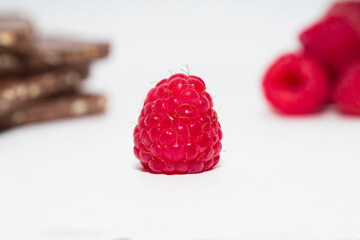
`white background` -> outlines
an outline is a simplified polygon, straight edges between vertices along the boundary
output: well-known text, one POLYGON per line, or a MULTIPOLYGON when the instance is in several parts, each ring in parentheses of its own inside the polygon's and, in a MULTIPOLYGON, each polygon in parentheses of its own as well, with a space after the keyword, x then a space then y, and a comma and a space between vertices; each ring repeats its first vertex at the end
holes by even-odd
POLYGON ((261 77, 268 64, 278 55, 298 48, 297 35, 301 28, 318 18, 330 1, 314 0, 291 1, 287 0, 227 1, 95 1, 1 0, 0 9, 21 10, 31 15, 42 32, 110 40, 113 46, 112 53, 108 59, 95 65, 87 85, 90 90, 104 92, 109 96, 109 108, 106 115, 19 128, 0 134, 0 239, 8 240, 77 239, 135 239, 234 240, 245 239, 360 239, 360 153, 359 149, 360 119, 341 116, 331 109, 319 115, 297 118, 282 117, 273 113, 263 99, 260 86, 261 77), (212 96, 223 127, 224 137, 220 165, 212 171, 195 175, 172 176, 158 175, 143 172, 133 154, 132 132, 146 93, 157 81, 169 76, 168 70, 184 68, 189 63, 191 73, 204 79, 212 96))

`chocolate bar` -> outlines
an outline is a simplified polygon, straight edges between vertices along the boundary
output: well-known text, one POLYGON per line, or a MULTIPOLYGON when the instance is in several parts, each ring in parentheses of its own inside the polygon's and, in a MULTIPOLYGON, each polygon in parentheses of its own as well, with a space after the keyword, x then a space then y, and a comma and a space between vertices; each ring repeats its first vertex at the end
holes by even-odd
POLYGON ((44 98, 53 94, 73 88, 79 85, 88 75, 88 66, 84 66, 80 68, 68 69, 61 69, 54 71, 44 73, 25 78, 11 78, 0 80, 0 116, 10 112, 20 107, 24 106, 29 102, 44 98))
POLYGON ((48 38, 35 41, 34 50, 28 63, 29 67, 34 67, 38 68, 44 66, 52 66, 75 65, 88 63, 96 59, 102 58, 106 57, 109 53, 109 44, 102 42, 90 42, 74 41, 58 38, 48 38))
POLYGON ((62 67, 87 64, 97 59, 106 57, 109 53, 109 44, 100 42, 90 42, 72 41, 59 38, 48 38, 35 41, 31 52, 28 55, 20 54, 0 53, 0 75, 19 73, 27 74, 30 73, 37 73, 43 71, 51 70, 58 67, 62 67))
POLYGON ((35 103, 31 105, 20 109, 12 113, 0 118, 0 130, 4 130, 12 127, 34 123, 48 121, 85 116, 104 112, 106 108, 106 96, 95 94, 71 94, 43 100, 35 103))
POLYGON ((21 53, 28 52, 31 48, 34 37, 34 32, 32 24, 26 19, 15 15, 5 14, 0 14, 0 52, 17 52, 21 53))

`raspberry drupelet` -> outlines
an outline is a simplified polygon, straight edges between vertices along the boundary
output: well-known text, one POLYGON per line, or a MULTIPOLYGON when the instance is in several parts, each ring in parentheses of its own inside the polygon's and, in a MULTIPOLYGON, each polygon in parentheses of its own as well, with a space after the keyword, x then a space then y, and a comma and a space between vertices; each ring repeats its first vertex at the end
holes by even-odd
POLYGON ((213 102, 210 94, 206 92, 206 87, 204 82, 201 78, 194 76, 188 76, 184 74, 174 74, 170 78, 162 80, 153 88, 148 93, 136 127, 133 134, 134 138, 134 153, 144 167, 154 173, 177 174, 181 174, 198 173, 212 169, 219 161, 220 156, 222 135, 221 127, 216 112, 213 108, 213 102))

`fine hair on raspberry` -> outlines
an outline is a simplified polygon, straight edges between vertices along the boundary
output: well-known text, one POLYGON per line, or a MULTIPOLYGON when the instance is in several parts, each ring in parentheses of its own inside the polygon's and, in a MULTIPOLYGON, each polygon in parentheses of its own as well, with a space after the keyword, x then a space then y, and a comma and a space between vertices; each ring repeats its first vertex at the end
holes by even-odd
POLYGON ((140 161, 144 168, 154 173, 179 174, 200 173, 211 169, 218 164, 220 158, 222 134, 221 128, 216 111, 213 108, 213 103, 212 98, 206 90, 205 83, 201 78, 178 73, 166 79, 161 80, 156 86, 149 91, 145 100, 143 107, 133 134, 134 138, 134 151, 135 155, 140 161))

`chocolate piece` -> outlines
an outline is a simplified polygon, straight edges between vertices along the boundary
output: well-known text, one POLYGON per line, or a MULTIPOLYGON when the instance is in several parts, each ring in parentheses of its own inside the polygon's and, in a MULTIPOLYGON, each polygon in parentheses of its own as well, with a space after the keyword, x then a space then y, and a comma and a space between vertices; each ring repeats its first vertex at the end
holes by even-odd
POLYGON ((61 66, 62 67, 87 64, 97 59, 106 57, 109 53, 109 44, 98 42, 86 42, 65 40, 63 39, 50 38, 48 39, 35 40, 33 50, 27 55, 3 53, 0 53, 0 74, 25 73, 37 73, 43 71, 50 70, 61 66))
POLYGON ((95 114, 101 113, 105 111, 106 105, 106 99, 103 95, 91 94, 74 94, 70 95, 67 95, 40 101, 29 106, 23 108, 0 118, 0 129, 2 130, 7 129, 11 127, 28 124, 40 122, 71 118, 95 114))
POLYGON ((30 22, 26 19, 15 15, 5 14, 0 14, 0 52, 26 52, 30 51, 34 37, 33 27, 30 22))
POLYGON ((69 69, 66 70, 62 69, 55 71, 44 73, 25 78, 13 78, 5 79, 0 81, 0 116, 10 112, 22 106, 25 106, 28 102, 37 100, 65 90, 73 88, 81 83, 83 79, 87 77, 88 73, 88 67, 81 67, 83 68, 69 69))
POLYGON ((24 60, 24 56, 18 55, 20 54, 10 53, 5 53, 7 52, 1 53, 0 51, 0 76, 8 75, 18 73, 24 73, 25 71, 24 60))
POLYGON ((57 66, 82 64, 87 63, 96 59, 106 57, 109 53, 109 44, 100 42, 87 42, 67 40, 59 38, 49 38, 35 41, 34 52, 31 61, 27 64, 31 67, 48 66, 57 66))

